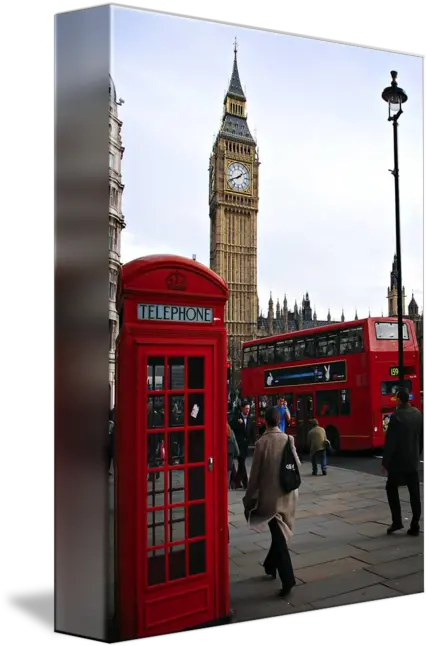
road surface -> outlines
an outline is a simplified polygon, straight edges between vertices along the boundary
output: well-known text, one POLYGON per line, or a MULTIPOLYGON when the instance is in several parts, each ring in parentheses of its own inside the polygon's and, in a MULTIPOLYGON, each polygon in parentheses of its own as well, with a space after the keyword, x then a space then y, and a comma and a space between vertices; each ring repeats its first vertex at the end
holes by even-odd
MULTIPOLYGON (((378 450, 374 455, 370 454, 368 455, 360 453, 342 454, 327 457, 330 467, 334 466, 374 475, 384 475, 381 470, 381 464, 382 452, 378 450)), ((421 462, 419 475, 420 477, 420 481, 423 482, 423 462, 421 462)), ((309 456, 302 456, 302 459, 307 460, 309 456)))

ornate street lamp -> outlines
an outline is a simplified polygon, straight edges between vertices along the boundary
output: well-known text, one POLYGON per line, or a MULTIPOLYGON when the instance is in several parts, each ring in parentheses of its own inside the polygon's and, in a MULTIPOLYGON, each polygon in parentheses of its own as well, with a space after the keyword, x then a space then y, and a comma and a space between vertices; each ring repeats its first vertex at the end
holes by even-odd
POLYGON ((398 87, 397 80, 397 71, 391 71, 392 80, 391 85, 384 90, 382 94, 382 99, 388 103, 388 121, 392 121, 393 127, 394 159, 394 169, 390 171, 394 177, 395 189, 395 213, 396 235, 397 277, 397 306, 398 328, 398 365, 399 387, 404 387, 403 334, 402 282, 401 261, 400 211, 399 190, 398 140, 398 120, 402 113, 402 106, 408 99, 407 95, 402 88, 398 87))

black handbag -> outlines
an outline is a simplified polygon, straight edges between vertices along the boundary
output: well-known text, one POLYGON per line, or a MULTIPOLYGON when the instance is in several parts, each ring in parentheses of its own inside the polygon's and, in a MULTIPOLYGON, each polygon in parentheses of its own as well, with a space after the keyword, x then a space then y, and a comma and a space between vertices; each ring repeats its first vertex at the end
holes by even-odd
POLYGON ((285 493, 289 493, 299 488, 301 483, 301 479, 299 469, 294 456, 293 453, 290 442, 289 436, 283 451, 280 468, 280 483, 282 488, 285 493))

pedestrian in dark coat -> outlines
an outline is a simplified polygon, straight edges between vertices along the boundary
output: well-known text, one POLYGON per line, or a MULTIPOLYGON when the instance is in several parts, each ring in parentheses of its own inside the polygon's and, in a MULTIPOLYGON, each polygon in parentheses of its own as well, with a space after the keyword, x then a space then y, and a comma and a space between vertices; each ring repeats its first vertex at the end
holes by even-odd
POLYGON ((227 428, 227 456, 228 484, 228 488, 231 489, 232 477, 232 472, 234 464, 234 460, 238 458, 240 454, 238 444, 236 440, 234 433, 228 423, 227 428))
POLYGON ((246 468, 246 460, 248 456, 248 452, 249 446, 252 440, 252 423, 249 417, 250 413, 250 405, 247 401, 243 401, 240 409, 234 417, 231 427, 234 432, 239 449, 238 466, 237 477, 241 483, 243 488, 247 489, 248 479, 246 468))
POLYGON ((408 487, 412 512, 412 519, 407 534, 418 537, 420 529, 419 523, 421 515, 421 502, 419 478, 419 466, 420 456, 423 450, 423 417, 418 409, 409 404, 409 392, 405 389, 401 389, 396 393, 397 409, 390 419, 386 435, 382 467, 387 474, 386 490, 392 517, 392 523, 386 532, 390 534, 403 528, 401 509, 398 487, 404 485, 408 487))

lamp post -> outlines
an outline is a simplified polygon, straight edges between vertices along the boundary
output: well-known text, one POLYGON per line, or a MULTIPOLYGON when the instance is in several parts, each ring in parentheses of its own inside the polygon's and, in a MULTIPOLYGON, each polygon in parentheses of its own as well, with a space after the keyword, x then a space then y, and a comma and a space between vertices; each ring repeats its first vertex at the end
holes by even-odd
POLYGON ((397 307, 398 329, 398 367, 399 387, 404 387, 403 333, 402 283, 401 261, 400 209, 399 190, 398 138, 398 120, 402 113, 402 104, 406 102, 408 98, 403 89, 399 87, 396 80, 397 76, 397 71, 391 71, 392 80, 391 85, 384 90, 382 94, 382 99, 388 103, 388 121, 392 121, 393 127, 394 159, 394 169, 390 171, 394 177, 395 191, 395 214, 396 236, 397 276, 397 307))

